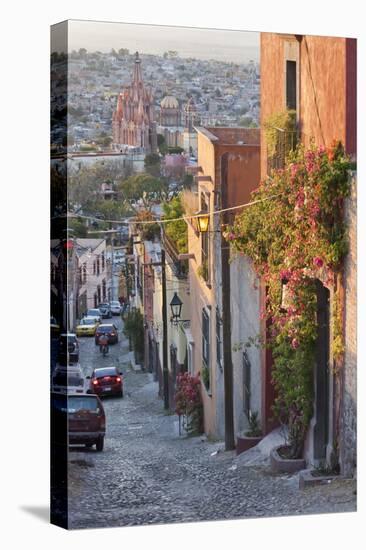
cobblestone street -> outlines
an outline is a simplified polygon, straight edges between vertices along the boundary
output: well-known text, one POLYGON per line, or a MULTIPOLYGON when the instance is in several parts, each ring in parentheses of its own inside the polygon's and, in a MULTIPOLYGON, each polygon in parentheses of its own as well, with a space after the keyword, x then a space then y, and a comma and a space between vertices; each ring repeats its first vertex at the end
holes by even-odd
POLYGON ((93 367, 118 363, 124 373, 124 398, 104 399, 107 427, 104 452, 98 453, 93 449, 73 448, 69 454, 69 528, 107 527, 159 523, 274 516, 356 511, 355 481, 337 480, 325 485, 299 490, 297 475, 289 476, 271 474, 267 464, 246 466, 231 452, 223 452, 223 442, 210 442, 204 437, 179 437, 177 416, 165 413, 162 400, 157 396, 157 384, 150 373, 133 370, 128 364, 128 348, 122 338, 119 344, 110 347, 110 355, 102 358, 92 339, 80 339, 80 361, 86 374, 90 374, 93 367))

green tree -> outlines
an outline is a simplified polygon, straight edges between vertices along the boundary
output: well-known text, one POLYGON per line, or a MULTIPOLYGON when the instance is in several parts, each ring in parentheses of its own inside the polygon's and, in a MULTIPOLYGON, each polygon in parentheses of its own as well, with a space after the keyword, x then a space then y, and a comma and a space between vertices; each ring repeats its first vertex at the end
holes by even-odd
POLYGON ((164 135, 160 134, 157 134, 157 142, 158 148, 161 154, 166 154, 167 150, 167 147, 164 135))
POLYGON ((245 117, 241 117, 239 121, 239 126, 246 127, 250 127, 250 126, 252 123, 252 117, 250 116, 243 116, 245 117))
POLYGON ((68 221, 68 229, 71 229, 73 232, 73 236, 79 238, 86 238, 88 235, 88 228, 84 220, 80 218, 69 218, 68 221))
MULTIPOLYGON (((188 239, 187 224, 183 219, 178 220, 163 224, 165 231, 169 238, 174 242, 179 253, 188 253, 188 239)), ((163 203, 164 216, 163 219, 173 219, 180 218, 185 214, 180 194, 168 202, 163 203)))
POLYGON ((137 211, 137 207, 136 202, 141 201, 145 210, 150 210, 154 203, 166 200, 169 191, 167 181, 162 178, 157 178, 148 173, 144 173, 131 176, 117 184, 118 197, 123 201, 126 201, 133 210, 137 211))
POLYGON ((156 177, 159 177, 161 172, 161 166, 160 157, 159 155, 155 153, 151 153, 151 154, 146 155, 144 163, 145 167, 145 170, 152 175, 156 177))

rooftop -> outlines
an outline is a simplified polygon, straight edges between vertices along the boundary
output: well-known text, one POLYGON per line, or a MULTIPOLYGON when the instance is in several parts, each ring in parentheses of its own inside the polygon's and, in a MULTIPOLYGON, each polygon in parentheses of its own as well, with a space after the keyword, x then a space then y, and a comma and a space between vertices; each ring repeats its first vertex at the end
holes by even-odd
POLYGON ((258 146, 260 143, 260 128, 226 127, 196 127, 197 132, 202 134, 214 143, 222 145, 253 145, 258 146))

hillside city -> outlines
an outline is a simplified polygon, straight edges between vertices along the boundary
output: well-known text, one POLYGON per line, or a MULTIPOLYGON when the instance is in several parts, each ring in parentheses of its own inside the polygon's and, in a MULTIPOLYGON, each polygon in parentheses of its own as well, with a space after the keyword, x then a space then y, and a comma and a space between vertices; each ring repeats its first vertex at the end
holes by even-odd
POLYGON ((356 47, 354 39, 261 33, 260 62, 237 63, 181 57, 178 51, 168 50, 159 56, 123 48, 106 53, 82 48, 67 55, 54 52, 51 57, 51 375, 53 443, 53 523, 79 528, 350 511, 356 511, 356 375, 357 369, 356 316, 356 47))

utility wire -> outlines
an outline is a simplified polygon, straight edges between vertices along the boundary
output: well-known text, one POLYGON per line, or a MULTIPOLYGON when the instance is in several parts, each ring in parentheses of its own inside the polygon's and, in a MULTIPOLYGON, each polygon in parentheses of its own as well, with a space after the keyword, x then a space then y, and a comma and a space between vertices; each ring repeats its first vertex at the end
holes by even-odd
MULTIPOLYGON (((176 218, 168 219, 163 219, 157 218, 154 220, 116 220, 102 219, 95 217, 72 213, 68 213, 66 217, 71 218, 80 218, 94 220, 101 222, 114 223, 129 225, 145 225, 161 223, 168 223, 182 220, 186 221, 192 219, 202 217, 203 214, 196 214, 188 215, 176 218)), ((276 194, 266 198, 223 209, 205 213, 209 215, 212 214, 214 215, 254 205, 271 199, 280 196, 280 194, 276 194)))

